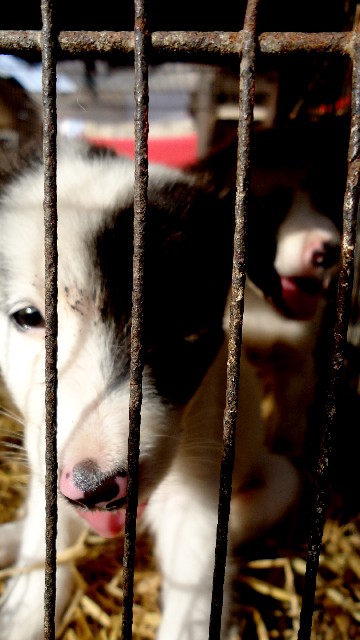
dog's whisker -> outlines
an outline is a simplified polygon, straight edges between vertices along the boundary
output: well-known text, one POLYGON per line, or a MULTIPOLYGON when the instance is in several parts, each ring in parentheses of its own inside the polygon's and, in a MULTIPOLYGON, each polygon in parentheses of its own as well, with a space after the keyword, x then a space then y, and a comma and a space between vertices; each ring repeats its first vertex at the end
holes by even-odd
POLYGON ((25 424, 24 420, 19 415, 12 412, 7 409, 0 409, 0 416, 6 417, 13 421, 17 424, 19 424, 22 426, 26 425, 25 424))
POLYGON ((21 447, 11 446, 9 443, 9 446, 4 447, 2 451, 0 448, 0 458, 4 458, 4 460, 11 459, 16 459, 20 461, 23 460, 27 460, 26 455, 21 447))
POLYGON ((179 441, 179 437, 176 435, 170 434, 166 434, 161 432, 155 434, 156 440, 167 440, 176 443, 179 441))

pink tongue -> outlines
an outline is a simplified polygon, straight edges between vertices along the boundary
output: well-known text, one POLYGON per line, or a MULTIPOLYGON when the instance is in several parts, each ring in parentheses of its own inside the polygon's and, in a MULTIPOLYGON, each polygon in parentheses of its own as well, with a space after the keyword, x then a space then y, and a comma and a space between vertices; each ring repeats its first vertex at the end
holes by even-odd
POLYGON ((296 319, 301 320, 306 320, 311 318, 316 312, 320 297, 318 294, 311 294, 301 291, 296 284, 291 278, 281 277, 282 295, 283 300, 286 306, 293 314, 296 319))
MULTIPOLYGON (((124 509, 113 511, 100 510, 96 511, 86 511, 78 510, 78 515, 84 519, 92 528, 96 533, 105 538, 111 538, 117 536, 125 526, 125 522, 126 510, 124 509)), ((140 517, 146 505, 139 505, 137 511, 137 517, 140 517)))

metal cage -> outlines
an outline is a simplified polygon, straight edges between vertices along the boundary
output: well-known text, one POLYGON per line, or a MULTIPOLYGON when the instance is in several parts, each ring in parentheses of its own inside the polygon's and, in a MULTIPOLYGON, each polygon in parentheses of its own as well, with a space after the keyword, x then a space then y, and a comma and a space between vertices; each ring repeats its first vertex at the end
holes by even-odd
POLYGON ((0 30, 0 51, 43 58, 43 148, 45 172, 44 214, 46 234, 46 380, 46 453, 47 469, 46 484, 47 510, 46 514, 47 546, 45 601, 45 637, 49 640, 54 637, 56 530, 57 515, 56 506, 57 480, 56 445, 56 395, 57 383, 56 360, 57 313, 56 194, 56 60, 61 57, 116 55, 119 60, 135 60, 135 189, 134 280, 131 364, 130 433, 128 500, 125 541, 124 578, 124 599, 122 632, 124 640, 132 636, 132 609, 137 497, 137 475, 141 406, 141 377, 142 293, 144 242, 144 223, 147 203, 148 65, 151 60, 183 60, 195 62, 239 65, 239 143, 237 172, 236 225, 234 244, 227 399, 224 420, 224 456, 222 461, 219 500, 219 514, 213 588, 213 599, 209 638, 219 638, 231 492, 231 479, 239 378, 242 331, 242 304, 245 280, 245 235, 249 181, 250 152, 255 74, 261 56, 276 57, 294 56, 300 52, 304 59, 310 55, 325 56, 332 60, 346 60, 352 69, 351 88, 351 132, 348 156, 348 172, 343 214, 342 262, 338 290, 338 297, 331 366, 327 376, 325 417, 321 432, 321 455, 318 462, 317 485, 312 514, 312 526, 308 549, 307 568, 298 640, 310 639, 316 578, 327 502, 326 492, 331 442, 336 416, 338 391, 344 363, 344 355, 352 304, 357 213, 359 200, 360 124, 360 36, 354 14, 350 26, 339 31, 263 31, 259 27, 262 8, 259 0, 249 0, 244 11, 244 23, 234 24, 238 31, 174 31, 152 30, 148 28, 146 0, 135 0, 134 30, 116 31, 65 31, 58 28, 54 0, 41 0, 42 30, 0 30))

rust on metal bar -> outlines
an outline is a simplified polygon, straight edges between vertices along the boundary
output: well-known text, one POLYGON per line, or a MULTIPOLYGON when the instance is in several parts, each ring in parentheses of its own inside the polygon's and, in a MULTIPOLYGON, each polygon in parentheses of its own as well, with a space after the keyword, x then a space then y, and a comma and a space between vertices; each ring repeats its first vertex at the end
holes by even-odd
POLYGON ((0 47, 2 51, 10 53, 13 51, 31 52, 32 51, 40 53, 42 48, 42 31, 24 31, 4 30, 0 32, 0 47))
POLYGON ((336 54, 349 55, 352 47, 354 35, 352 32, 324 32, 320 33, 294 32, 263 32, 258 39, 258 46, 260 53, 269 54, 281 54, 298 52, 305 53, 336 54))
MULTIPOLYGON (((238 32, 156 31, 148 35, 151 45, 152 55, 162 55, 168 59, 172 56, 189 61, 195 61, 200 58, 220 55, 225 56, 237 56, 243 49, 243 31, 238 32)), ((351 55, 353 48, 360 36, 355 35, 351 32, 300 33, 296 32, 264 32, 257 37, 257 44, 259 52, 263 54, 281 54, 298 52, 309 53, 351 55)), ((57 39, 60 51, 64 54, 74 56, 87 53, 94 53, 105 54, 117 52, 127 56, 133 53, 135 45, 133 32, 125 31, 114 32, 110 31, 61 31, 57 39)), ((37 31, 26 31, 0 30, 0 48, 4 51, 10 52, 16 50, 40 52, 41 48, 41 34, 37 31)))
POLYGON ((53 640, 55 636, 56 568, 57 497, 57 381, 57 333, 58 329, 57 310, 57 232, 56 177, 56 62, 55 54, 56 38, 53 20, 53 0, 42 0, 41 5, 43 26, 42 41, 43 133, 44 191, 45 268, 45 321, 46 325, 45 340, 45 374, 46 468, 45 487, 46 509, 46 549, 44 605, 44 640, 53 640))
POLYGON ((352 108, 347 183, 344 202, 343 223, 342 256, 337 298, 337 306, 333 340, 331 364, 328 373, 323 421, 321 425, 321 439, 316 478, 316 486, 311 521, 311 529, 308 547, 306 572, 300 621, 298 640, 310 640, 311 632, 317 574, 328 499, 328 477, 329 461, 332 451, 332 442, 337 416, 337 406, 339 397, 347 336, 351 310, 351 301, 354 272, 354 259, 356 239, 357 216, 360 196, 360 45, 358 40, 354 50, 352 82, 352 108))
POLYGON ((126 522, 125 526, 123 606, 122 627, 122 640, 130 640, 132 636, 133 587, 136 537, 136 518, 138 502, 138 472, 141 416, 143 356, 143 292, 146 212, 147 207, 148 165, 148 68, 147 64, 148 36, 146 23, 145 0, 135 0, 135 23, 134 27, 135 45, 135 58, 134 63, 135 83, 134 88, 135 110, 134 124, 135 128, 135 165, 133 277, 130 379, 129 428, 128 453, 128 476, 126 522))
POLYGON ((240 68, 239 103, 239 120, 238 133, 239 137, 236 190, 234 247, 230 312, 229 345, 228 351, 226 401, 223 426, 223 456, 221 464, 217 530, 211 614, 209 632, 209 638, 214 640, 220 637, 223 596, 228 540, 228 526, 232 487, 232 475, 234 462, 236 427, 238 404, 238 393, 240 377, 240 362, 244 305, 245 271, 245 246, 247 207, 250 179, 250 141, 253 119, 253 111, 255 91, 256 25, 257 12, 259 0, 249 0, 246 10, 243 33, 243 49, 240 68))

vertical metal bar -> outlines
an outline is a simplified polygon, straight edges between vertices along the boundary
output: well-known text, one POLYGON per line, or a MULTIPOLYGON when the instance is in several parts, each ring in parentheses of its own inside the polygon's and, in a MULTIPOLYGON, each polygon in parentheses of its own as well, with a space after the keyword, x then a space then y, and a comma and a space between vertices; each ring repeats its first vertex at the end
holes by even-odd
POLYGON ((50 0, 42 0, 41 5, 43 27, 42 28, 42 50, 43 70, 42 74, 43 92, 43 149, 44 171, 44 216, 45 238, 45 319, 46 323, 45 344, 45 371, 46 379, 45 392, 46 420, 46 471, 45 486, 46 508, 46 546, 44 610, 44 640, 53 640, 55 636, 56 568, 57 493, 57 440, 56 427, 57 423, 56 410, 57 384, 57 224, 56 189, 56 68, 55 48, 56 38, 54 22, 54 3, 50 0))
POLYGON ((230 511, 234 457, 240 371, 240 361, 244 305, 245 269, 245 249, 247 206, 250 178, 250 142, 253 119, 253 112, 255 88, 256 22, 259 0, 249 0, 244 20, 242 57, 240 62, 239 115, 238 137, 239 141, 237 171, 234 247, 230 312, 229 349, 227 368, 226 406, 224 414, 223 433, 223 456, 221 465, 217 533, 213 582, 213 590, 209 632, 209 640, 214 640, 220 638, 223 597, 228 538, 228 523, 230 511))
POLYGON ((315 493, 311 522, 311 530, 308 546, 306 570, 298 640, 310 640, 319 557, 328 501, 327 495, 329 458, 331 454, 333 433, 335 428, 337 403, 340 389, 348 327, 351 310, 351 300, 354 269, 354 258, 356 239, 356 228, 360 191, 360 47, 357 40, 354 47, 352 85, 352 103, 351 132, 348 159, 348 176, 344 204, 343 223, 342 258, 338 289, 337 307, 331 365, 328 374, 324 419, 321 431, 320 453, 317 471, 315 493))
POLYGON ((138 471, 141 413, 143 357, 142 341, 143 329, 143 292, 145 233, 145 224, 147 204, 148 168, 148 68, 146 56, 148 40, 145 6, 144 0, 134 0, 135 18, 134 31, 135 41, 134 60, 135 82, 134 88, 135 108, 135 171, 133 271, 132 314, 131 347, 130 384, 128 472, 127 502, 124 557, 124 587, 122 633, 123 640, 129 640, 132 636, 133 581, 136 537, 136 516, 138 500, 138 471))

